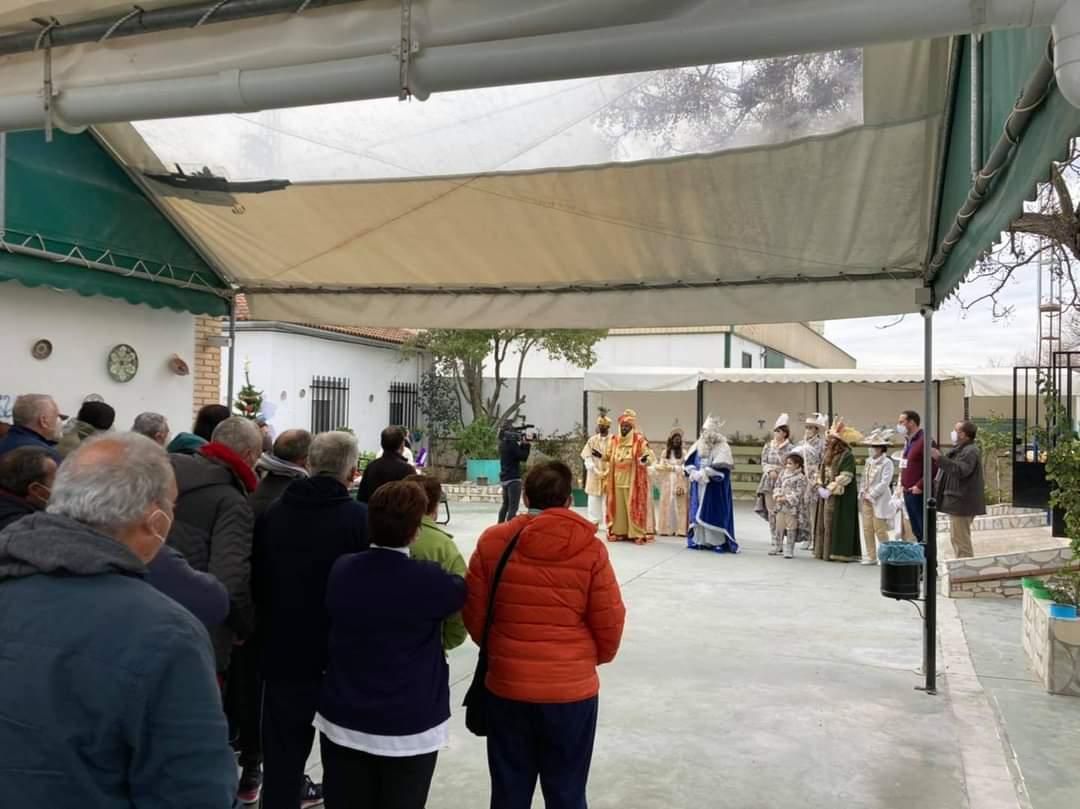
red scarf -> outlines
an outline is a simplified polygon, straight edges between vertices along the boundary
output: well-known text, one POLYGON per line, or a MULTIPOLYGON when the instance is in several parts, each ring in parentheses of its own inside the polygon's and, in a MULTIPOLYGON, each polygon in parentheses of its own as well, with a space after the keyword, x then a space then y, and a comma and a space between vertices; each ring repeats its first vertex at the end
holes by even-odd
POLYGON ((249 493, 254 492, 258 484, 254 471, 238 454, 228 447, 220 443, 211 442, 202 446, 197 452, 205 457, 222 462, 229 467, 240 480, 249 493))

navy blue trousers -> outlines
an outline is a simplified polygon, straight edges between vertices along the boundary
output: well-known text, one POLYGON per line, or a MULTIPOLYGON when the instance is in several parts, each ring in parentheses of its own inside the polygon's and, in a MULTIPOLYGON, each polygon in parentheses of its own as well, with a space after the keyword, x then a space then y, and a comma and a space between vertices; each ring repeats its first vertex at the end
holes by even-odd
POLYGON ((903 494, 905 507, 911 524, 913 534, 919 542, 923 542, 923 494, 914 494, 906 492, 903 494))
POLYGON ((598 710, 598 697, 574 703, 556 704, 527 703, 503 699, 492 695, 489 711, 488 759, 492 785, 491 809, 530 809, 538 778, 547 809, 587 809, 586 790, 594 743, 598 710))

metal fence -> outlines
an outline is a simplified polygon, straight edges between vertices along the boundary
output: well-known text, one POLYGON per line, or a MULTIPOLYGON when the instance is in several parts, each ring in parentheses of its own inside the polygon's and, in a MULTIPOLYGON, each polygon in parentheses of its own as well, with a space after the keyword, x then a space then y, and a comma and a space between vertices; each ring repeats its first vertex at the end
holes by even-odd
POLYGON ((415 384, 396 382, 391 384, 388 392, 389 398, 389 413, 388 424, 403 427, 410 430, 416 428, 418 424, 418 386, 415 384))
POLYGON ((349 414, 350 380, 345 378, 315 376, 310 386, 311 402, 311 433, 316 434, 349 426, 349 414))

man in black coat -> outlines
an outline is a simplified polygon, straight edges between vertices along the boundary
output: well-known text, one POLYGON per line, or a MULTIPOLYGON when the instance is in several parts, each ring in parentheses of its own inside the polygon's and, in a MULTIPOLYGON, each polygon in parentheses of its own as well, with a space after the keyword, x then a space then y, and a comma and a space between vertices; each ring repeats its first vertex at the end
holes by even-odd
POLYGON ((383 450, 383 455, 370 463, 364 471, 357 494, 357 501, 367 503, 373 493, 383 484, 402 480, 416 472, 415 468, 403 458, 402 453, 405 443, 405 431, 400 427, 391 426, 382 431, 380 443, 383 450))
POLYGON ((294 480, 308 477, 308 457, 312 441, 312 434, 299 428, 282 432, 274 442, 272 453, 263 453, 256 465, 256 471, 261 479, 251 501, 256 520, 279 498, 294 480))
POLYGON ((301 790, 313 788, 304 784, 304 768, 314 737, 313 721, 317 707, 323 673, 326 667, 329 620, 325 607, 327 583, 331 567, 341 555, 362 551, 368 546, 366 506, 350 499, 347 488, 355 476, 358 448, 355 436, 344 432, 326 432, 313 438, 309 458, 311 478, 295 480, 257 522, 254 555, 254 590, 262 640, 262 674, 263 678, 262 733, 265 773, 262 809, 296 809, 301 790))
POLYGON ((0 458, 0 530, 20 518, 45 509, 58 467, 47 447, 24 446, 9 452, 0 458))

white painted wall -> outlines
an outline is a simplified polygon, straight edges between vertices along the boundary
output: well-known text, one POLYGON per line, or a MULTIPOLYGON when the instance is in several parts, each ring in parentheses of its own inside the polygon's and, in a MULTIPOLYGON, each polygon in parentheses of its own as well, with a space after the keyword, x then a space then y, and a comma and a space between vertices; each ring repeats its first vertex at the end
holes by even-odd
MULTIPOLYGON (((725 359, 725 335, 721 333, 696 333, 692 334, 663 334, 611 335, 600 342, 594 349, 597 357, 595 368, 616 368, 629 366, 723 368, 725 359)), ((554 361, 535 348, 526 358, 523 376, 527 378, 583 378, 585 370, 564 361, 554 361)), ((763 367, 762 345, 737 335, 732 335, 731 367, 741 367, 742 352, 750 353, 754 367, 763 367)), ((511 351, 504 365, 504 374, 516 374, 518 354, 511 351)), ((801 368, 806 365, 788 358, 784 367, 801 368)), ((490 356, 484 368, 489 376, 494 370, 490 356)))
POLYGON ((116 428, 127 430, 138 413, 151 410, 166 415, 174 431, 191 429, 194 375, 180 377, 168 370, 167 361, 175 352, 193 366, 194 342, 194 316, 101 297, 89 297, 43 288, 27 288, 16 282, 0 283, 0 343, 5 348, 0 380, 0 420, 10 421, 10 406, 20 393, 48 393, 55 397, 64 413, 74 416, 85 397, 96 393, 117 410, 116 428), (133 346, 139 357, 139 372, 133 380, 123 384, 112 381, 105 370, 108 352, 120 342, 133 346), (49 339, 53 345, 53 355, 42 362, 31 357, 31 348, 38 339, 49 339))
MULTIPOLYGON (((288 428, 311 428, 311 402, 310 385, 314 376, 344 377, 350 380, 349 427, 356 433, 361 450, 378 450, 380 431, 387 426, 389 415, 389 388, 392 382, 418 383, 417 359, 404 359, 396 347, 380 347, 341 341, 332 338, 264 331, 241 330, 237 333, 236 391, 242 387, 244 363, 250 361, 251 384, 264 391, 264 410, 276 434, 288 428)), ((228 351, 223 351, 222 386, 227 385, 228 351)))

